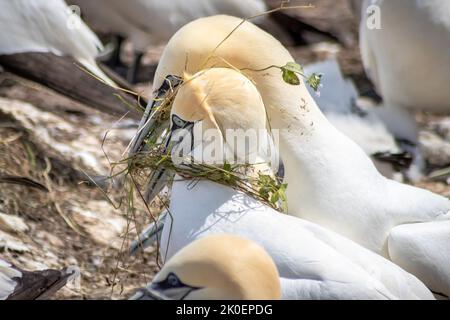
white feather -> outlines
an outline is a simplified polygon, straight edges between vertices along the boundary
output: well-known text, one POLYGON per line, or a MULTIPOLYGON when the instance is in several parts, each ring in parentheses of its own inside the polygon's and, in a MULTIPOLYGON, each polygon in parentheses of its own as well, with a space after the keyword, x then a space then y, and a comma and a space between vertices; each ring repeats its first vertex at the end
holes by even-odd
POLYGON ((263 0, 248 0, 244 1, 238 0, 172 0, 168 1, 152 0, 130 0, 126 1, 120 0, 71 0, 70 2, 79 5, 86 16, 99 28, 113 33, 117 33, 130 38, 138 51, 144 51, 150 44, 168 40, 177 30, 187 23, 198 18, 219 14, 226 14, 244 18, 249 17, 265 12, 267 8, 263 0))
MULTIPOLYGON (((450 201, 446 198, 423 189, 416 188, 387 179, 380 175, 370 159, 358 145, 330 124, 319 109, 304 85, 294 86, 284 83, 278 69, 250 73, 250 75, 263 99, 273 129, 278 129, 280 134, 279 146, 285 169, 285 181, 288 185, 287 194, 289 213, 313 222, 338 233, 379 254, 389 258, 388 245, 388 237, 394 227, 415 222, 422 222, 450 220, 450 201)), ((169 42, 159 64, 154 81, 155 89, 159 87, 167 74, 182 76, 186 66, 186 55, 189 55, 188 71, 192 73, 197 72, 208 55, 217 45, 237 24, 239 19, 223 16, 218 16, 198 20, 182 28, 169 42), (197 43, 192 41, 193 37, 199 39, 197 43)), ((274 38, 249 23, 243 25, 217 50, 217 54, 236 67, 258 70, 271 65, 280 66, 294 60, 287 50, 274 38)), ((426 272, 445 279, 450 272, 450 268, 429 268, 426 272), (436 270, 445 272, 445 274, 436 274, 436 270)), ((435 291, 450 294, 450 288, 444 285, 431 288, 435 291)), ((448 243, 441 244, 448 249, 448 243)), ((420 83, 418 76, 414 81, 420 83)), ((393 4, 397 1, 385 1, 393 4)))
POLYGON ((440 222, 416 223, 403 225, 393 228, 389 237, 389 253, 392 260, 401 267, 409 272, 413 273, 435 288, 450 288, 450 274, 447 272, 450 265, 450 251, 447 246, 450 242, 450 221, 438 221, 440 222))
POLYGON ((387 260, 348 240, 315 224, 297 218, 282 214, 262 204, 250 197, 233 189, 207 181, 201 181, 192 186, 192 182, 184 181, 179 177, 174 179, 170 208, 171 218, 167 217, 160 245, 162 257, 169 259, 179 250, 194 240, 209 234, 225 233, 238 235, 254 241, 265 248, 274 261, 279 271, 284 299, 433 299, 432 294, 419 280, 387 260))
MULTIPOLYGON (((335 127, 352 139, 370 156, 378 152, 387 152, 396 153, 401 152, 400 148, 396 144, 394 136, 389 132, 380 118, 370 109, 362 110, 364 114, 359 113, 354 110, 357 103, 358 95, 356 88, 351 80, 345 79, 336 60, 332 59, 305 66, 305 73, 308 75, 314 73, 322 74, 322 82, 323 88, 320 89, 320 96, 316 97, 316 102, 321 110, 335 127)), ((308 86, 308 89, 311 95, 315 94, 314 90, 308 86)))
POLYGON ((17 284, 12 278, 19 278, 22 276, 21 272, 11 267, 11 265, 4 260, 0 259, 0 300, 5 300, 9 295, 13 293, 17 284))
POLYGON ((0 40, 0 54, 10 54, 30 52, 50 52, 57 55, 67 55, 74 58, 99 77, 111 84, 112 82, 97 66, 95 59, 103 48, 102 44, 97 37, 76 15, 72 15, 71 11, 63 0, 0 0, 0 40))
POLYGON ((401 108, 448 112, 450 111, 450 92, 447 85, 450 81, 450 54, 450 3, 446 0, 398 0, 394 1, 378 0, 365 0, 362 11, 362 17, 360 31, 360 42, 363 61, 368 74, 374 82, 388 105, 397 108, 401 108), (366 25, 367 15, 367 8, 373 4, 377 5, 380 9, 381 29, 370 30, 366 25))

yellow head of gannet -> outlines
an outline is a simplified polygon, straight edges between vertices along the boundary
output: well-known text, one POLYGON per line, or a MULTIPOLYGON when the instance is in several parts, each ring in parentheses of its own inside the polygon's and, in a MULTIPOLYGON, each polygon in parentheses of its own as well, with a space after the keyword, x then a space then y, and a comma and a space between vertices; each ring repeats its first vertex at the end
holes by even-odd
POLYGON ((225 129, 265 129, 266 123, 266 115, 264 105, 261 97, 258 91, 252 82, 241 73, 232 69, 226 68, 214 68, 201 71, 192 76, 185 74, 184 79, 184 83, 179 89, 171 110, 172 119, 175 115, 186 122, 197 122, 202 121, 203 129, 216 129, 225 135, 225 129))
POLYGON ((204 237, 188 245, 170 259, 147 287, 136 294, 132 299, 161 298, 181 300, 185 299, 194 300, 202 299, 271 300, 280 299, 281 291, 278 271, 273 261, 263 248, 248 240, 235 236, 223 234, 204 237))
MULTIPOLYGON (((244 170, 247 164, 253 164, 252 171, 267 171, 268 167, 274 165, 274 172, 278 170, 279 160, 266 126, 267 121, 265 107, 260 94, 253 83, 246 77, 238 71, 228 68, 214 68, 203 70, 192 76, 185 74, 183 83, 178 90, 171 109, 171 129, 165 145, 171 145, 172 160, 179 159, 178 164, 185 164, 187 160, 195 159, 195 163, 200 163, 221 166, 225 163, 243 165, 244 170)), ((164 169, 160 169, 153 172, 149 180, 146 197, 150 202, 165 184, 168 178, 164 169)))
MULTIPOLYGON (((161 98, 161 93, 166 92, 168 79, 181 78, 184 72, 194 74, 207 68, 216 68, 220 67, 231 68, 238 70, 253 82, 260 93, 267 111, 272 128, 282 129, 291 126, 293 131, 297 128, 304 128, 302 132, 310 130, 311 117, 324 118, 308 91, 304 81, 300 78, 300 85, 294 86, 284 82, 279 68, 295 60, 288 51, 277 39, 250 22, 234 17, 223 15, 219 15, 196 20, 184 26, 172 37, 165 48, 154 77, 153 87, 155 97, 161 98), (305 104, 309 107, 301 109, 305 104), (294 121, 295 125, 290 126, 294 121)), ((155 110, 162 99, 157 99, 150 102, 140 127, 139 133, 133 140, 130 152, 134 154, 139 151, 143 141, 154 128, 155 123, 148 116, 155 110)))

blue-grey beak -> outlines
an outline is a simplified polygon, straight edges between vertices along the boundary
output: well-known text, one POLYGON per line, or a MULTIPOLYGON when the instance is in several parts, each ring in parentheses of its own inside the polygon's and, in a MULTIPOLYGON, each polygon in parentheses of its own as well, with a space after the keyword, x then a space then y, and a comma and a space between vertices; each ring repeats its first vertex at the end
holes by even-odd
POLYGON ((182 282, 174 273, 169 273, 166 278, 158 282, 153 282, 148 285, 144 288, 140 289, 130 300, 184 300, 192 292, 203 288, 191 286, 182 282))
POLYGON ((151 246, 158 241, 161 237, 162 231, 164 227, 167 213, 168 214, 167 210, 159 215, 157 221, 152 223, 146 227, 144 231, 138 236, 138 239, 134 240, 130 246, 129 251, 129 255, 135 255, 139 249, 145 250, 146 248, 151 246))
POLYGON ((152 99, 148 103, 146 109, 142 118, 136 135, 133 139, 130 145, 129 155, 132 156, 143 150, 144 146, 144 141, 148 138, 153 138, 155 139, 168 127, 169 123, 163 124, 158 127, 157 126, 156 116, 160 108, 168 94, 173 92, 182 82, 181 78, 176 76, 168 75, 159 89, 154 91, 152 99))
POLYGON ((170 299, 157 291, 150 288, 140 288, 131 298, 130 296, 129 300, 170 300, 170 299))
MULTIPOLYGON (((169 126, 169 122, 168 120, 162 123, 155 120, 159 116, 158 112, 160 108, 169 94, 174 92, 175 88, 179 86, 182 82, 181 78, 176 76, 168 75, 163 82, 160 88, 153 93, 153 97, 149 102, 140 123, 137 133, 130 144, 129 156, 131 157, 145 150, 145 140, 148 139, 156 141, 169 126)), ((150 203, 163 188, 172 177, 173 173, 167 172, 167 170, 155 170, 149 178, 147 189, 144 196, 147 203, 150 203)), ((168 138, 170 140, 170 134, 168 138)))
MULTIPOLYGON (((165 137, 163 143, 165 150, 163 151, 169 153, 183 140, 183 136, 177 136, 178 130, 185 130, 184 132, 189 134, 192 149, 193 145, 193 134, 194 122, 190 122, 182 120, 177 115, 172 115, 170 129, 169 133, 165 137), (174 138, 176 141, 171 140, 174 134, 174 138)), ((144 195, 145 200, 148 204, 154 199, 169 182, 171 182, 175 174, 176 173, 163 167, 152 171, 147 182, 147 188, 144 195)))

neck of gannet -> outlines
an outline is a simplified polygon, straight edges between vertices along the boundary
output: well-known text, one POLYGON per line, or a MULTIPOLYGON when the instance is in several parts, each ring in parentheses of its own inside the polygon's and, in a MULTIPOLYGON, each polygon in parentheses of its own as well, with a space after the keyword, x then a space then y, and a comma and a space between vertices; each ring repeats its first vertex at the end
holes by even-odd
MULTIPOLYGON (((256 199, 245 193, 224 185, 207 180, 189 180, 177 174, 173 181, 170 205, 171 218, 179 225, 192 225, 192 221, 202 221, 207 218, 211 213, 216 211, 226 203, 231 202, 236 203, 232 206, 237 210, 241 209, 244 202, 247 209, 261 210, 261 203, 256 199), (193 205, 186 206, 186 202, 193 205)), ((171 236, 171 228, 164 228, 161 240, 161 243, 166 244, 170 241, 170 245, 162 245, 160 248, 162 257, 167 261, 177 252, 182 249, 185 245, 182 237, 175 237, 171 236)))
MULTIPOLYGON (((283 88, 286 90, 277 90, 271 98, 278 105, 267 106, 271 129, 279 129, 279 150, 285 169, 285 181, 288 185, 287 190, 288 199, 297 197, 301 194, 306 197, 314 195, 307 194, 313 190, 322 190, 323 184, 327 184, 327 179, 336 174, 345 173, 347 168, 346 157, 339 157, 339 153, 355 153, 355 149, 348 143, 349 139, 332 126, 320 110, 303 83, 299 86, 290 86, 283 88), (341 171, 332 170, 337 167, 343 167, 341 171)), ((291 208, 288 201, 288 210, 297 211, 298 208, 291 208)), ((342 181, 341 177, 336 177, 337 181, 342 181)))
MULTIPOLYGON (((280 154, 285 166, 288 186, 288 190, 303 182, 302 179, 317 173, 317 165, 324 162, 324 158, 330 154, 327 149, 338 149, 334 144, 343 139, 342 134, 333 127, 321 112, 306 88, 307 84, 303 81, 297 86, 288 84, 283 81, 280 67, 296 60, 276 39, 260 30, 250 23, 241 24, 242 20, 226 16, 219 16, 199 20, 186 26, 176 34, 168 44, 162 57, 155 75, 154 87, 159 88, 168 74, 180 75, 182 69, 191 74, 195 74, 203 69, 224 67, 239 70, 255 84, 262 97, 269 121, 269 129, 280 129, 280 154), (210 38, 204 36, 205 26, 211 28, 210 38), (193 43, 192 39, 199 39, 193 43)), ((309 178, 306 183, 320 181, 309 178)))
MULTIPOLYGON (((272 130, 279 130, 280 146, 280 154, 286 167, 289 166, 291 172, 297 172, 303 170, 301 166, 309 164, 311 159, 311 153, 317 154, 316 150, 322 147, 326 148, 327 141, 314 144, 317 139, 326 140, 331 143, 335 137, 340 137, 341 135, 331 124, 320 110, 313 98, 307 90, 307 85, 302 79, 300 85, 296 86, 284 83, 278 69, 271 69, 264 73, 251 71, 245 72, 245 75, 255 83, 262 96, 264 104, 266 108, 268 120, 268 128, 272 130), (332 137, 327 139, 322 138, 327 136, 332 137)), ((290 59, 285 57, 285 61, 293 61, 290 59)))

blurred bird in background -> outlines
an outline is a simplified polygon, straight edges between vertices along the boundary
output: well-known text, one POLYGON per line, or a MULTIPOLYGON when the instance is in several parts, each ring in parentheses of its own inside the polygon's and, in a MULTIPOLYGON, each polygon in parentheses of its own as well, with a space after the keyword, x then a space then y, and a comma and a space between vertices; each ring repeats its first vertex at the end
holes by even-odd
MULTIPOLYGON (((134 46, 134 59, 132 65, 127 73, 127 80, 132 83, 136 82, 138 71, 142 58, 148 47, 166 41, 180 28, 187 23, 198 18, 221 13, 245 18, 264 13, 267 9, 265 2, 261 0, 230 0, 226 1, 220 0, 193 0, 189 1, 179 0, 170 1, 150 0, 131 0, 127 1, 115 0, 69 0, 68 2, 79 6, 83 15, 91 22, 95 29, 103 30, 116 35, 116 46, 107 64, 113 68, 124 66, 120 58, 123 40, 128 38, 134 46)), ((261 24, 265 19, 265 17, 259 17, 253 21, 261 24)))
POLYGON ((401 149, 394 137, 382 120, 376 113, 376 108, 369 106, 365 106, 364 101, 360 99, 355 85, 351 79, 346 79, 343 75, 337 60, 332 59, 305 66, 306 75, 315 73, 323 75, 321 83, 323 87, 320 91, 320 96, 317 96, 313 89, 308 86, 308 89, 311 95, 316 95, 315 99, 318 105, 327 118, 337 129, 345 134, 359 145, 372 160, 379 171, 388 178, 399 180, 403 179, 401 172, 409 169, 411 163, 412 157, 406 150, 401 149))
POLYGON ((0 0, 0 40, 0 55, 7 55, 28 52, 49 52, 61 56, 71 56, 99 78, 109 84, 113 83, 98 66, 96 62, 97 57, 103 49, 103 45, 97 37, 89 28, 67 5, 63 0, 13 0, 0 0))
POLYGON ((384 102, 384 108, 379 108, 379 115, 391 131, 402 144, 406 148, 414 155, 416 167, 420 169, 410 173, 410 178, 415 181, 421 177, 425 164, 418 147, 418 129, 412 111, 424 111, 450 114, 450 91, 448 87, 450 80, 450 2, 446 0, 401 0, 391 1, 369 0, 352 0, 353 8, 360 11, 361 20, 360 27, 360 44, 363 63, 368 75, 375 85, 384 102))

